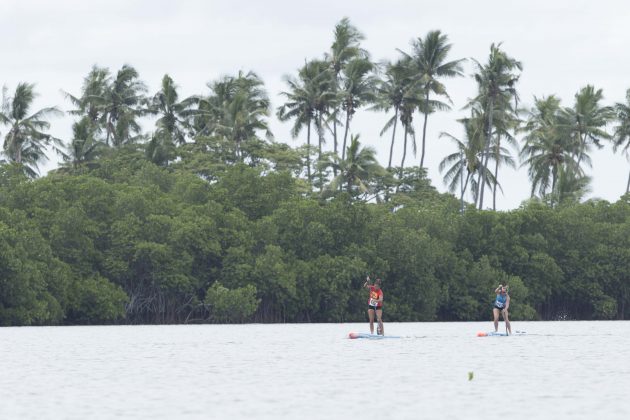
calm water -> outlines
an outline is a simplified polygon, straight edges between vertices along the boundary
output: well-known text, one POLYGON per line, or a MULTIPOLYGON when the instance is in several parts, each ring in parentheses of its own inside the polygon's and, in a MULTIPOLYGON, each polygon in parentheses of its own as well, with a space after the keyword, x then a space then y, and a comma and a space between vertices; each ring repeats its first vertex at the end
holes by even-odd
POLYGON ((107 419, 111 418, 182 419, 495 419, 630 419, 630 322, 514 322, 514 329, 527 331, 525 336, 477 338, 475 332, 491 330, 491 323, 386 323, 386 332, 404 338, 387 340, 346 340, 348 331, 367 331, 367 324, 318 324, 216 326, 147 326, 0 328, 0 419, 107 419), (474 372, 474 378, 468 381, 468 372, 474 372))

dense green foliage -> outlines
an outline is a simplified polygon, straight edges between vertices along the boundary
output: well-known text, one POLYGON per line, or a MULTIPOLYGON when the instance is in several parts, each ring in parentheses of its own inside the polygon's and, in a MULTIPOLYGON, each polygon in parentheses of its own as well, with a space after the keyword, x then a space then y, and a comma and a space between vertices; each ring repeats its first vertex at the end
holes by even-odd
POLYGON ((462 216, 457 198, 436 193, 425 179, 391 196, 387 203, 365 203, 343 193, 327 200, 300 191, 300 181, 285 172, 261 173, 260 169, 238 164, 216 174, 217 182, 210 183, 184 169, 163 169, 137 155, 122 151, 102 160, 99 169, 86 173, 56 173, 33 181, 4 169, 0 191, 0 323, 6 325, 69 324, 86 323, 296 321, 332 322, 364 320, 366 297, 361 286, 368 272, 384 278, 386 320, 488 320, 493 289, 499 283, 511 285, 513 319, 608 319, 629 317, 630 289, 630 201, 627 197, 615 203, 591 202, 554 209, 536 200, 508 213, 475 210, 472 205, 462 216))
POLYGON ((376 64, 361 46, 364 35, 344 17, 335 27, 333 44, 323 57, 305 62, 294 77, 286 77, 285 103, 275 109, 278 119, 293 123, 291 135, 306 131, 306 145, 295 147, 275 140, 268 123, 273 110, 262 80, 254 72, 241 72, 208 83, 209 92, 180 99, 175 81, 165 74, 158 91, 151 96, 135 68, 125 64, 117 73, 94 65, 77 95, 66 93, 75 119, 70 140, 51 137, 48 118, 60 113, 56 106, 33 111, 34 84, 20 83, 12 94, 4 88, 0 117, 3 145, 0 167, 0 325, 215 322, 335 322, 365 320, 366 296, 361 287, 368 273, 383 278, 386 321, 488 320, 494 288, 500 283, 511 285, 512 319, 627 319, 630 309, 630 193, 613 203, 599 201, 582 202, 590 181, 583 168, 590 165, 589 151, 609 140, 615 150, 628 151, 630 103, 604 106, 602 91, 589 85, 577 91, 574 104, 566 107, 553 95, 538 99, 526 116, 518 106, 517 83, 524 65, 493 43, 487 62, 474 61, 477 94, 466 106, 471 116, 462 120, 464 137, 442 133, 456 144, 457 152, 445 157, 439 167, 452 194, 439 194, 426 176, 425 155, 428 115, 451 108, 445 81, 463 75, 462 60, 451 60, 448 37, 437 30, 413 41, 411 50, 392 63, 376 64), (495 210, 502 166, 515 167, 517 154, 530 175, 532 199, 511 212, 484 211, 484 194, 491 194, 495 210), (380 135, 392 129, 387 170, 378 163, 375 149, 364 145, 350 128, 355 114, 367 109, 391 114, 380 135), (61 154, 63 164, 40 179, 37 166, 46 159, 47 147, 61 154), (414 116, 422 123, 420 166, 405 165, 408 149, 417 150, 414 116), (403 141, 400 165, 391 159, 398 132, 403 141), (153 118, 153 131, 144 132, 142 117, 153 118))

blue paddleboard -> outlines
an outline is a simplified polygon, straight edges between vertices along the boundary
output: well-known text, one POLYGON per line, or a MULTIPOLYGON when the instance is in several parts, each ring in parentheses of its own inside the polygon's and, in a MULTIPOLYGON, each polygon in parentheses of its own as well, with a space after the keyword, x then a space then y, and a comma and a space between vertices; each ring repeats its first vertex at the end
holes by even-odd
POLYGON ((402 338, 399 336, 389 336, 373 334, 366 333, 350 332, 348 336, 351 339, 377 339, 398 338, 402 338))
POLYGON ((527 333, 524 331, 517 331, 511 334, 508 334, 504 332, 496 332, 493 331, 489 332, 478 332, 477 335, 478 337, 482 337, 503 336, 507 336, 514 335, 521 336, 519 335, 524 335, 527 333))

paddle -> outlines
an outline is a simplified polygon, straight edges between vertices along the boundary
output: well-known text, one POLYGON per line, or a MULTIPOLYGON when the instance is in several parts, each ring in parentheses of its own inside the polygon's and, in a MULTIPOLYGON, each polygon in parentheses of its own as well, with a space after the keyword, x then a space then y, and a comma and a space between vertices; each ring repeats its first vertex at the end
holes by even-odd
MULTIPOLYGON (((510 335, 508 332, 508 326, 509 322, 507 319, 507 308, 506 308, 502 310, 502 312, 503 316, 506 330, 506 335, 510 335)), ((510 329, 511 331, 511 328, 510 329)))
MULTIPOLYGON (((506 336, 509 335, 508 330, 508 326, 509 322, 507 316, 507 306, 509 305, 509 301, 510 299, 508 294, 506 301, 506 305, 503 310, 503 314, 506 331, 506 336)), ((509 293, 509 287, 506 283, 505 289, 506 287, 506 294, 509 293)))

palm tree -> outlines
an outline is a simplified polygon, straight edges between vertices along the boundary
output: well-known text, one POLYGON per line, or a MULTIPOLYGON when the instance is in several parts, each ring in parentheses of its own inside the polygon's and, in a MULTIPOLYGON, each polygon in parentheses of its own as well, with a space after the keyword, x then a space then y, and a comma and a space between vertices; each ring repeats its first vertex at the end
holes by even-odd
MULTIPOLYGON (((444 137, 454 142, 458 148, 457 152, 448 155, 440 162, 439 167, 440 172, 446 171, 443 177, 443 181, 447 185, 450 192, 455 192, 459 184, 460 194, 461 210, 463 213, 464 203, 464 195, 470 182, 473 198, 476 203, 476 192, 477 192, 474 175, 481 170, 480 156, 483 148, 484 130, 484 117, 474 110, 471 117, 459 120, 460 123, 464 126, 465 138, 461 140, 450 134, 445 132, 440 133, 440 137, 444 137)), ((492 174, 489 173, 483 178, 489 180, 492 178, 492 174)))
POLYGON ((258 140, 258 132, 262 131, 267 139, 272 139, 273 137, 266 120, 270 113, 270 102, 262 81, 254 72, 243 73, 241 70, 236 77, 226 76, 219 80, 208 85, 212 92, 210 97, 200 99, 196 125, 198 134, 210 136, 217 136, 228 141, 234 148, 234 158, 242 162, 245 157, 243 146, 246 142, 252 142, 258 140))
MULTIPOLYGON (((626 92, 626 103, 616 103, 614 108, 618 125, 615 127, 613 136, 614 142, 614 150, 615 152, 620 148, 627 154, 630 149, 630 88, 626 92)), ((630 192, 630 173, 629 175, 626 190, 626 194, 630 192)))
POLYGON ((402 105, 403 99, 408 82, 408 68, 400 61, 392 64, 388 62, 384 64, 385 69, 384 78, 377 81, 375 102, 369 110, 389 112, 390 108, 394 110, 394 115, 389 118, 379 134, 381 137, 389 128, 393 127, 391 143, 387 169, 390 170, 392 166, 392 161, 395 138, 400 109, 402 105))
POLYGON ((30 109, 36 94, 34 90, 34 84, 19 83, 12 97, 9 97, 6 87, 3 88, 3 94, 2 107, 0 111, 0 125, 7 125, 9 129, 4 138, 3 151, 8 160, 22 167, 26 174, 31 177, 37 176, 38 169, 37 162, 47 158, 45 152, 45 146, 52 146, 54 150, 59 151, 58 146, 62 145, 61 141, 45 132, 51 126, 45 119, 51 116, 59 116, 63 114, 57 107, 47 107, 30 114, 30 109))
POLYGON ((346 115, 345 129, 344 133, 342 153, 342 161, 345 157, 346 145, 350 122, 356 110, 366 103, 374 102, 375 98, 376 79, 371 74, 375 66, 367 59, 359 58, 355 58, 348 62, 343 69, 343 77, 341 81, 341 86, 340 95, 341 103, 346 115))
POLYGON ((403 153, 400 165, 400 177, 402 180, 407 151, 408 135, 412 135, 412 146, 415 156, 416 147, 415 136, 415 132, 413 128, 413 114, 419 105, 418 96, 409 95, 409 92, 406 92, 400 111, 400 120, 404 130, 403 143, 403 153))
POLYGON ((499 167, 503 165, 507 166, 511 168, 516 168, 516 163, 509 148, 503 147, 502 141, 506 142, 513 149, 518 150, 517 139, 510 133, 517 130, 520 123, 515 111, 509 106, 495 108, 495 115, 493 118, 495 128, 493 137, 493 144, 490 153, 490 159, 494 160, 495 166, 493 176, 493 210, 496 211, 496 200, 497 192, 500 187, 498 180, 499 167))
POLYGON ((451 108, 446 104, 436 100, 430 100, 430 93, 444 97, 451 102, 446 90, 440 79, 452 77, 463 76, 462 59, 450 61, 446 61, 452 45, 448 43, 448 37, 437 30, 428 32, 424 39, 418 38, 412 42, 412 54, 402 53, 410 59, 409 63, 413 70, 415 81, 420 84, 424 92, 423 104, 419 109, 424 115, 420 167, 424 167, 427 122, 429 114, 439 110, 447 110, 451 108))
POLYGON ((583 159, 587 154, 590 142, 599 148, 603 147, 601 140, 607 140, 612 138, 605 130, 605 126, 613 119, 613 108, 606 106, 601 106, 600 103, 603 99, 603 93, 601 89, 596 90, 592 85, 588 85, 575 94, 575 103, 573 108, 565 108, 562 112, 563 122, 572 132, 572 136, 574 140, 579 146, 577 150, 577 164, 579 168, 583 159))
POLYGON ((99 122, 105 110, 106 100, 111 83, 111 77, 108 69, 99 67, 95 65, 84 80, 81 92, 81 96, 74 96, 69 93, 62 91, 66 97, 78 108, 68 112, 71 114, 89 118, 89 120, 96 128, 100 132, 99 122))
POLYGON ((67 151, 62 156, 65 163, 64 166, 77 170, 83 167, 89 167, 93 166, 95 161, 99 158, 106 146, 97 139, 95 126, 87 115, 73 124, 72 128, 73 132, 73 137, 70 145, 66 147, 67 151))
POLYGON ((315 104, 317 95, 314 80, 319 75, 314 75, 307 62, 304 67, 298 72, 298 78, 285 77, 285 81, 289 86, 289 91, 280 92, 287 100, 283 105, 278 108, 277 115, 280 121, 286 121, 293 118, 295 121, 291 130, 291 135, 295 140, 305 125, 307 129, 307 151, 306 155, 307 163, 307 180, 311 183, 311 164, 310 160, 311 138, 311 124, 315 116, 315 104))
POLYGON ((162 128, 158 128, 152 135, 146 146, 145 152, 146 156, 149 160, 157 165, 163 166, 167 166, 169 162, 175 159, 177 154, 176 146, 173 140, 173 134, 162 128))
POLYGON ((347 158, 344 160, 339 160, 335 155, 329 165, 337 167, 339 175, 333 179, 330 185, 330 189, 335 190, 345 185, 346 191, 351 195, 356 196, 362 193, 366 193, 370 191, 369 184, 374 177, 384 174, 384 169, 381 167, 376 159, 376 151, 370 147, 361 147, 359 140, 359 135, 352 135, 350 141, 347 151, 347 158))
POLYGON ((137 141, 141 132, 141 128, 136 119, 147 113, 144 94, 147 90, 145 84, 139 80, 138 72, 132 66, 124 65, 117 73, 116 77, 104 93, 103 103, 100 120, 105 127, 106 135, 105 141, 107 145, 111 144, 117 147, 137 141))
POLYGON ((531 196, 537 191, 542 198, 550 191, 555 191, 562 167, 571 168, 572 172, 578 170, 578 165, 574 158, 578 146, 571 138, 570 131, 560 122, 561 116, 560 100, 552 95, 546 98, 539 99, 535 98, 535 107, 531 111, 523 129, 527 133, 524 139, 525 143, 520 153, 522 162, 521 166, 527 166, 529 177, 532 183, 531 196))
MULTIPOLYGON (((313 96, 314 121, 318 137, 318 160, 323 163, 323 144, 325 143, 324 134, 324 119, 331 116, 331 111, 337 106, 338 100, 335 88, 335 82, 334 75, 329 65, 325 61, 317 60, 311 60, 305 68, 308 72, 309 85, 313 96)), ((320 190, 323 189, 324 182, 323 179, 323 173, 319 170, 319 180, 320 190)), ((323 167, 318 164, 318 168, 323 167)))
POLYGON ((170 135, 175 143, 181 145, 186 143, 186 138, 187 134, 190 130, 190 124, 189 120, 194 114, 192 107, 200 101, 195 95, 178 102, 179 97, 175 83, 169 75, 164 74, 161 84, 161 89, 154 96, 151 101, 149 109, 150 113, 159 115, 156 125, 158 129, 163 130, 170 135))
POLYGON ((578 203, 590 190, 589 186, 591 178, 584 175, 570 167, 561 166, 558 175, 558 181, 553 192, 546 197, 552 207, 570 204, 578 203))
MULTIPOLYGON (((517 98, 515 85, 519 77, 514 71, 522 71, 522 64, 509 56, 500 49, 500 45, 491 44, 488 64, 483 65, 473 59, 478 71, 474 76, 478 86, 479 92, 470 105, 475 103, 481 106, 487 119, 485 125, 484 151, 481 161, 482 169, 479 174, 480 177, 485 177, 492 141, 491 137, 495 128, 493 118, 495 114, 495 108, 501 109, 509 106, 511 97, 517 98)), ((483 180, 477 183, 479 203, 479 209, 483 209, 484 188, 487 182, 483 180)))
MULTIPOLYGON (((330 63, 334 83, 331 87, 334 92, 338 91, 341 84, 340 78, 342 71, 348 62, 358 58, 369 59, 369 53, 360 47, 360 42, 365 39, 364 35, 353 25, 347 17, 345 17, 336 24, 334 32, 334 40, 329 53, 325 55, 325 59, 330 63)), ((333 129, 334 153, 337 154, 338 147, 337 128, 338 118, 337 118, 340 108, 340 104, 335 104, 330 114, 333 124, 333 129)))
MULTIPOLYGON (((403 154, 401 159, 400 172, 400 180, 403 177, 404 167, 407 151, 408 135, 412 135, 412 149, 415 156, 416 150, 415 131, 413 127, 413 114, 420 107, 425 96, 423 89, 419 84, 414 83, 412 79, 407 79, 407 83, 404 89, 404 93, 399 112, 399 117, 404 130, 403 143, 403 154)), ((409 69, 409 61, 405 59, 402 64, 409 69)))

